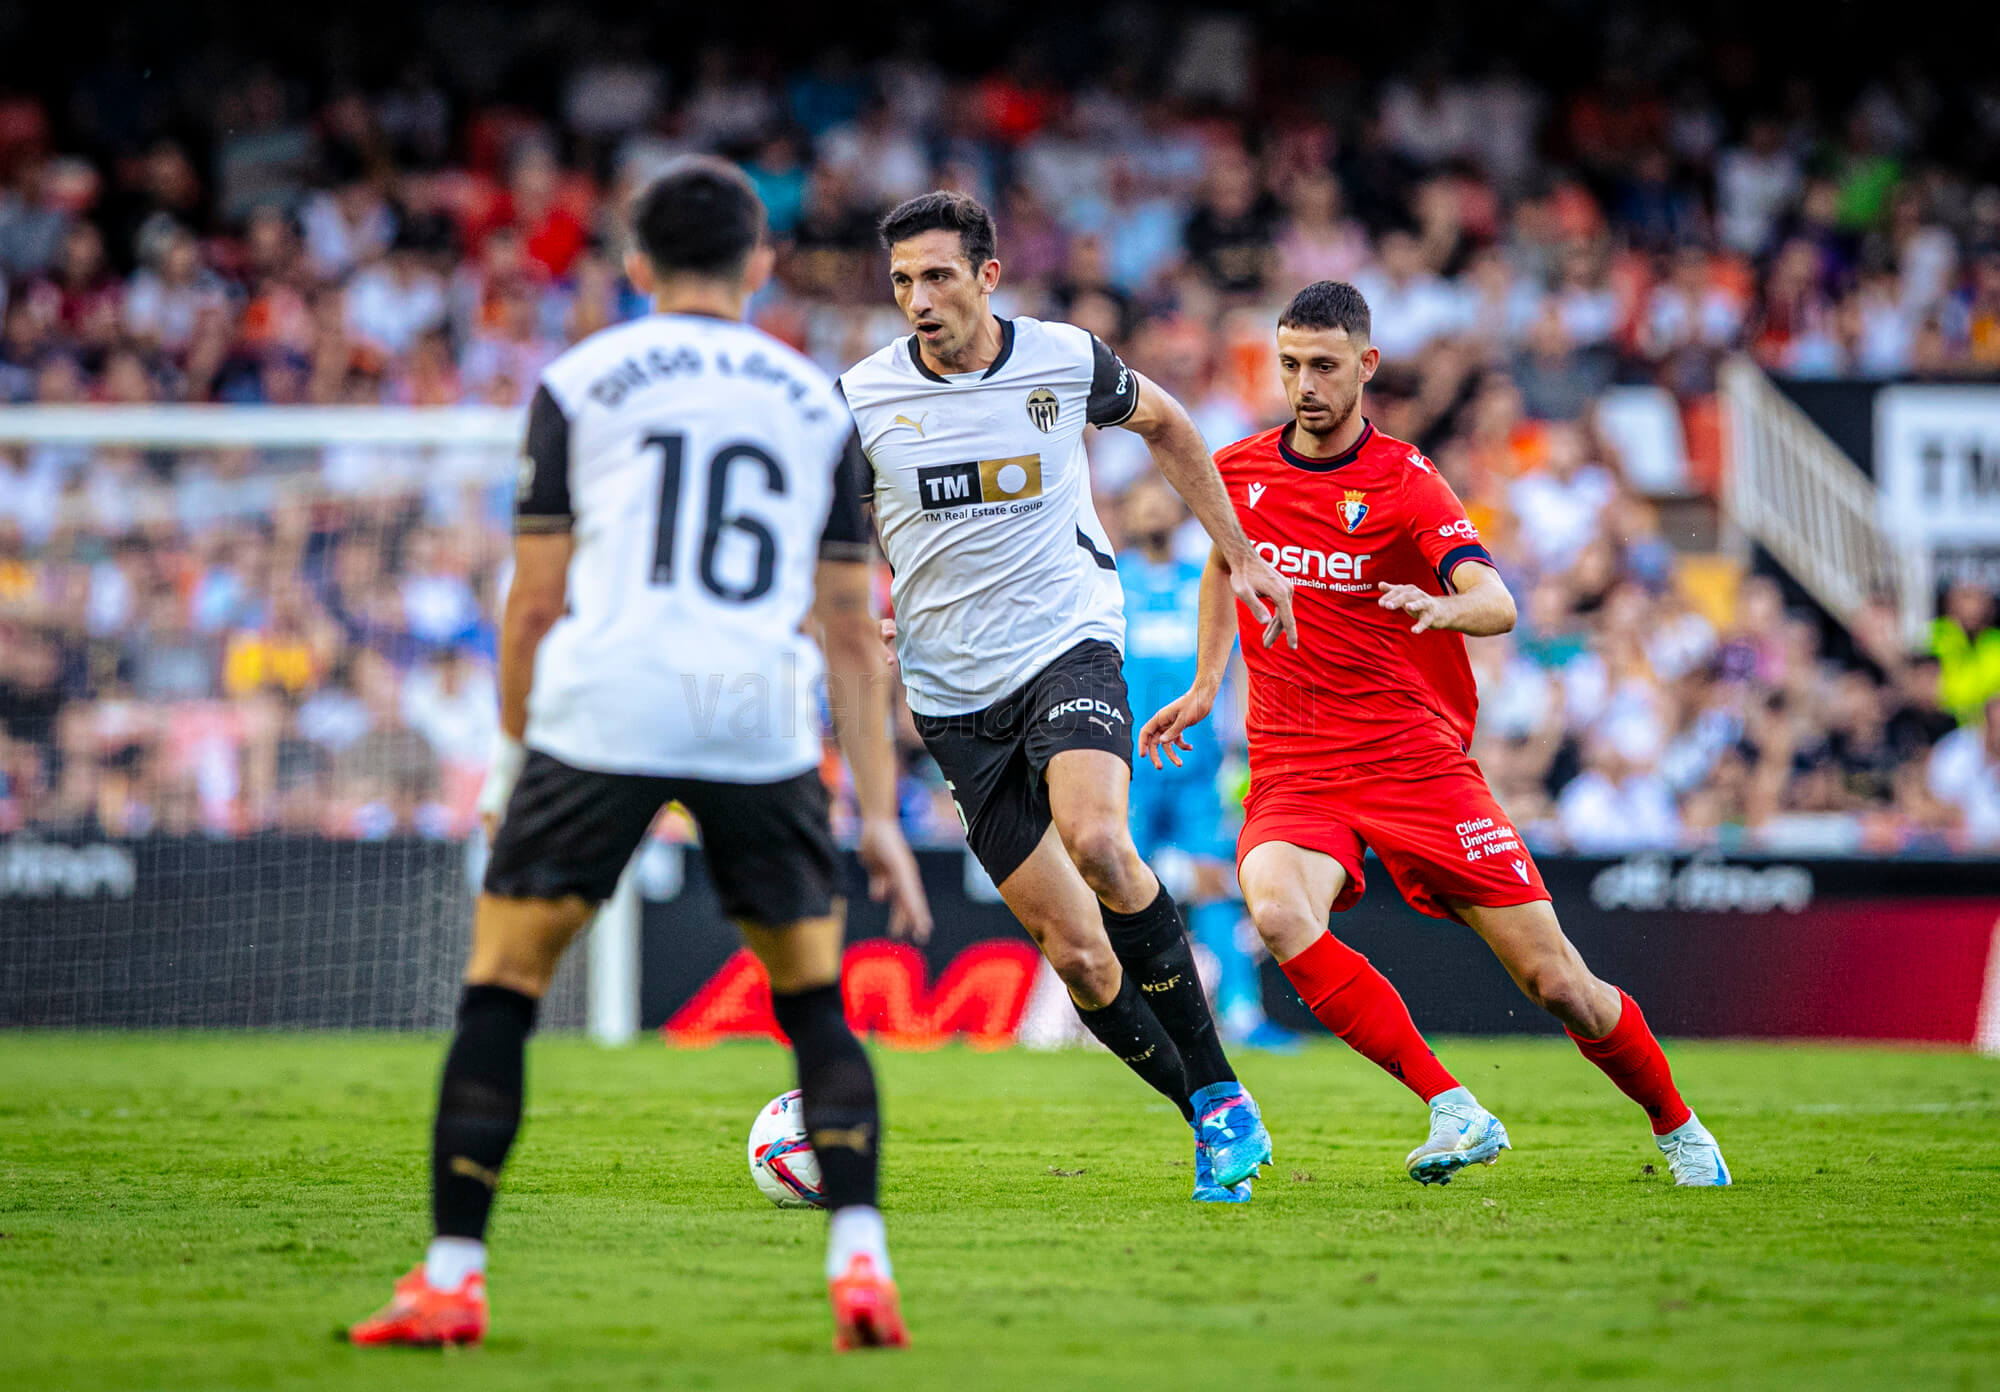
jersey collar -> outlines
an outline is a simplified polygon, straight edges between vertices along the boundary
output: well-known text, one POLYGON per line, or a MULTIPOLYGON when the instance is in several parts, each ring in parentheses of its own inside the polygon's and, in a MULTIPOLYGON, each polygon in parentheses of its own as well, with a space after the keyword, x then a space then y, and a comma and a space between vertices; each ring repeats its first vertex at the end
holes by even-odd
POLYGON ((1311 472, 1321 473, 1330 472, 1353 462, 1372 438, 1375 432, 1371 421, 1364 417, 1364 430, 1349 449, 1337 456, 1326 458, 1314 458, 1297 453, 1288 444, 1289 425, 1281 428, 1278 437, 1278 448, 1281 458, 1291 466, 1311 472))
MULTIPOLYGON (((1014 347, 1015 333, 1013 320, 996 316, 1000 325, 1001 339, 1000 349, 994 361, 980 376, 980 380, 991 378, 1007 363, 1014 347)), ((952 385, 951 379, 935 372, 925 363, 921 354, 919 337, 914 333, 907 338, 908 355, 915 369, 926 379, 941 384, 952 385)))

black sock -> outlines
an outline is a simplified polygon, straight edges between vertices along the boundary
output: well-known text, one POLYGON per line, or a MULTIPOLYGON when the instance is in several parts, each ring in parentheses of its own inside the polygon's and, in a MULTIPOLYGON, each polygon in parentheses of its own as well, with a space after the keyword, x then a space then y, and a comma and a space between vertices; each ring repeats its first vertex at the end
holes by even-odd
POLYGON ((1114 952, 1129 975, 1136 978, 1144 1000, 1158 1018, 1181 1055, 1190 1089, 1196 1091, 1212 1084, 1237 1080, 1221 1042, 1201 984, 1192 948, 1175 901, 1162 884, 1152 904, 1131 915, 1118 913, 1100 903, 1101 916, 1114 952))
POLYGON ((796 1062, 805 1126, 820 1167, 828 1209, 876 1204, 880 1125, 877 1089, 868 1056, 845 1020, 840 985, 832 984, 792 994, 773 993, 774 1014, 781 1029, 790 1038, 796 1062))
POLYGON ((1079 1018, 1088 1030, 1144 1081, 1175 1103, 1189 1121, 1194 1117, 1187 1077, 1181 1054, 1154 1011, 1148 1008, 1132 972, 1123 972, 1119 992, 1112 1002, 1098 1010, 1077 1006, 1079 1018))
POLYGON ((433 1139, 433 1192, 434 1232, 438 1235, 482 1240, 502 1167, 518 1130, 522 1107, 525 1043, 534 1025, 538 1004, 533 998, 504 987, 477 985, 465 989, 460 1005, 457 1030, 445 1062, 433 1139))

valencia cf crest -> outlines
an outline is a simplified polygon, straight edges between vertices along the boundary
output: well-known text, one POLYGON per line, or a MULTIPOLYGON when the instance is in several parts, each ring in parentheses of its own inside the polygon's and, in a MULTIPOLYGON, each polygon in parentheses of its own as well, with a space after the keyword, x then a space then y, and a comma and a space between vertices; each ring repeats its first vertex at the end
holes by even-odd
POLYGON ((1026 411, 1033 424, 1044 433, 1049 432, 1057 422, 1060 406, 1057 396, 1047 387, 1038 387, 1029 394, 1026 401, 1026 411))
POLYGON ((1351 533, 1359 527, 1367 515, 1370 508, 1362 491, 1346 490, 1344 500, 1338 506, 1338 512, 1346 529, 1351 533))

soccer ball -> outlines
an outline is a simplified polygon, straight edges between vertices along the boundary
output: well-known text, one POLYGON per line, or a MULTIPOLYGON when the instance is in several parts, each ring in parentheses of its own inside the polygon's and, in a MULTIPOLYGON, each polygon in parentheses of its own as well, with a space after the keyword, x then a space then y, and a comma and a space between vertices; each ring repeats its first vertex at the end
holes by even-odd
POLYGON ((795 1089, 778 1096, 758 1112, 748 1139, 748 1164, 757 1188, 779 1208, 823 1207, 825 1203, 820 1168, 804 1129, 801 1091, 795 1089))

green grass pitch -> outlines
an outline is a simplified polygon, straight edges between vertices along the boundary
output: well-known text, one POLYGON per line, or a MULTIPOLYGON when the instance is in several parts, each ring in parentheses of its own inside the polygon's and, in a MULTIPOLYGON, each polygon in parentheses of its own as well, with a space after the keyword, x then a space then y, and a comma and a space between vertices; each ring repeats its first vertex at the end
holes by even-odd
POLYGON ((441 1353, 349 1349, 332 1332, 377 1305, 426 1237, 424 1157, 439 1041, 283 1035, 105 1037, 11 1034, 0 1038, 0 1387, 25 1389, 522 1388, 1226 1389, 1662 1386, 1994 1388, 2000 1375, 2000 1060, 1920 1051, 1686 1044, 1671 1050, 1685 1090, 1722 1139, 1739 1184, 1725 1192, 1673 1190, 1637 1112, 1559 1040, 1446 1040, 1439 1052, 1508 1123, 1516 1151, 1444 1188, 1420 1189, 1400 1172, 1424 1116, 1408 1095, 1337 1045, 1239 1060, 1273 1127, 1279 1160, 1246 1208, 1190 1205, 1190 1145, 1176 1116, 1102 1054, 876 1053, 887 1105, 885 1207, 916 1348, 906 1354, 832 1357, 820 1271, 823 1219, 766 1204, 745 1174, 744 1139, 755 1107, 790 1084, 786 1054, 748 1043, 693 1054, 547 1038, 531 1046, 529 1119, 494 1220, 493 1331, 484 1349, 441 1353))

